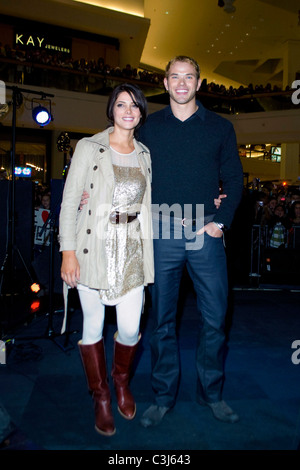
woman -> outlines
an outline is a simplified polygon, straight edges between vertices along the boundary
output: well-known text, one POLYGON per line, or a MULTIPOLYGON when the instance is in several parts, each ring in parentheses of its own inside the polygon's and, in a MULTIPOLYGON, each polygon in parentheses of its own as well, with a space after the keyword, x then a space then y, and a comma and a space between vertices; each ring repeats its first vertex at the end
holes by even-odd
POLYGON ((127 419, 133 419, 136 412, 135 402, 128 386, 130 371, 139 340, 140 318, 143 306, 144 286, 154 281, 151 210, 151 163, 149 150, 135 139, 135 131, 145 122, 147 115, 147 102, 139 87, 129 84, 121 84, 114 89, 107 104, 107 115, 112 127, 91 137, 81 139, 76 147, 65 185, 60 215, 60 249, 62 256, 61 277, 69 287, 77 287, 83 312, 83 334, 79 346, 89 388, 93 394, 95 413, 95 427, 99 433, 110 436, 115 432, 105 360, 104 342, 102 337, 105 314, 105 305, 115 305, 118 331, 115 336, 112 374, 120 414, 127 419), (89 199, 80 212, 78 208, 84 188, 89 188, 89 199))

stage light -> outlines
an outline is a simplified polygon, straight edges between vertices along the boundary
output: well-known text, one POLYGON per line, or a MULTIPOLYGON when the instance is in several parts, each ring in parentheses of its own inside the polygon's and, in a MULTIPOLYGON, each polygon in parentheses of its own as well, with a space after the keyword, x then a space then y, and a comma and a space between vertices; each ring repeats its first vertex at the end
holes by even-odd
POLYGON ((47 125, 51 122, 52 118, 51 114, 49 112, 45 107, 39 106, 32 110, 32 116, 36 123, 40 125, 42 127, 47 125))
POLYGON ((33 312, 39 309, 41 304, 40 300, 34 300, 31 304, 31 312, 33 312))
POLYGON ((32 292, 37 293, 40 291, 40 285, 37 283, 33 283, 30 287, 32 292))
POLYGON ((43 97, 39 100, 33 99, 32 102, 32 116, 35 122, 41 127, 43 127, 49 124, 53 119, 53 117, 51 113, 51 100, 46 100, 43 97), (34 103, 38 104, 34 107, 34 103), (46 108, 46 101, 48 103, 46 108))

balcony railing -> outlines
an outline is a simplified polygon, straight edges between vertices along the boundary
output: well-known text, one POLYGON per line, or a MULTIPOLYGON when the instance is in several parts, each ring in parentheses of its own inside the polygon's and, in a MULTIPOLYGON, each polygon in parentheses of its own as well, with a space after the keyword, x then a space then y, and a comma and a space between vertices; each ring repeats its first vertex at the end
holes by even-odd
POLYGON ((149 73, 149 81, 130 79, 120 76, 117 72, 113 71, 108 74, 94 73, 87 70, 83 71, 70 69, 66 67, 49 65, 38 63, 22 61, 0 57, 0 79, 6 82, 43 87, 62 89, 77 92, 89 93, 103 95, 108 95, 117 84, 128 81, 138 84, 146 96, 151 96, 162 93, 164 88, 162 83, 157 83, 154 73, 152 82, 152 75, 149 73))
MULTIPOLYGON (((107 96, 116 85, 122 82, 128 82, 137 83, 143 91, 148 101, 163 104, 169 104, 169 95, 165 91, 161 77, 154 73, 146 73, 147 80, 124 77, 112 69, 109 74, 93 73, 88 70, 84 71, 75 70, 60 66, 47 65, 39 63, 22 61, 4 57, 0 57, 0 79, 5 82, 44 87, 54 88, 72 91, 96 94, 107 96)), ((238 90, 217 93, 204 91, 200 88, 197 96, 206 108, 222 114, 233 114, 257 112, 296 109, 300 107, 292 98, 296 90, 278 91, 250 91, 246 87, 242 93, 238 90)))

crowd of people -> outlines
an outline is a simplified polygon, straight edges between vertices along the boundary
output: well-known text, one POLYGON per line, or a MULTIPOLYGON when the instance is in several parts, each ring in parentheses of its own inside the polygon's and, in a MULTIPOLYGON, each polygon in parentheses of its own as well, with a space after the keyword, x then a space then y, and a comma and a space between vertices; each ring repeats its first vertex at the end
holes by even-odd
POLYGON ((0 57, 16 60, 19 64, 26 64, 27 69, 31 65, 43 65, 62 69, 68 71, 74 71, 81 72, 86 75, 95 74, 106 77, 123 78, 130 80, 137 80, 162 86, 163 84, 163 74, 159 74, 155 72, 139 69, 128 64, 123 68, 116 66, 115 67, 106 63, 103 57, 96 59, 88 60, 84 58, 75 59, 68 55, 58 52, 51 53, 45 49, 27 49, 25 51, 17 47, 13 49, 8 45, 0 45, 0 57))
MULTIPOLYGON (((45 49, 31 49, 29 48, 25 51, 17 47, 13 49, 8 44, 4 45, 0 43, 0 57, 16 60, 19 64, 26 63, 25 71, 29 72, 30 65, 38 64, 62 69, 68 71, 74 71, 81 72, 85 75, 89 75, 93 74, 105 77, 118 78, 124 78, 130 80, 137 80, 159 86, 163 88, 163 84, 164 74, 138 68, 129 64, 122 68, 118 66, 114 66, 107 64, 102 56, 97 59, 88 60, 84 58, 75 59, 70 56, 60 52, 55 52, 51 53, 45 49)), ((206 93, 226 97, 239 97, 256 94, 269 93, 279 93, 285 91, 290 91, 289 85, 283 90, 279 86, 268 83, 266 85, 249 83, 247 86, 242 85, 237 88, 232 86, 226 87, 225 85, 212 82, 208 83, 206 78, 204 78, 199 89, 199 93, 206 93)), ((22 69, 19 67, 19 77, 22 69)))
POLYGON ((300 248, 300 190, 296 188, 292 189, 287 188, 285 189, 280 188, 272 191, 264 190, 257 190, 253 192, 253 225, 259 225, 265 228, 266 240, 266 244, 271 248, 300 248))
POLYGON ((205 78, 202 82, 200 90, 202 92, 210 93, 230 97, 234 97, 251 96, 255 94, 270 93, 279 93, 283 91, 290 91, 290 87, 288 86, 283 90, 277 85, 271 85, 271 83, 267 83, 266 85, 259 84, 255 85, 250 83, 246 86, 241 85, 237 88, 232 86, 228 87, 228 88, 221 84, 217 84, 213 82, 207 83, 205 78))
MULTIPOLYGON (((262 227, 267 227, 267 234, 271 247, 293 247, 294 243, 297 242, 297 249, 300 239, 300 183, 299 188, 279 187, 274 185, 272 188, 260 188, 258 183, 258 187, 244 188, 244 195, 241 204, 243 211, 246 204, 249 209, 247 215, 249 222, 249 226, 258 225, 262 227), (271 239, 275 226, 278 228, 279 223, 285 230, 285 240, 283 244, 274 243, 271 239), (299 229, 299 238, 294 236, 298 233, 299 229), (244 206, 243 201, 247 201, 244 206)), ((43 208, 50 210, 51 190, 49 186, 43 184, 35 185, 34 209, 43 208)), ((237 224, 239 221, 239 216, 240 212, 238 210, 237 215, 237 224)))

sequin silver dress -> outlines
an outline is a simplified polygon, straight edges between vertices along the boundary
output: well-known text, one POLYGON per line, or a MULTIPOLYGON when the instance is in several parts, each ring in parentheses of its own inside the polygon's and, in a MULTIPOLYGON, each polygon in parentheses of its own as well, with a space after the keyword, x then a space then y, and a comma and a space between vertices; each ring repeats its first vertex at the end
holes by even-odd
MULTIPOLYGON (((119 302, 127 294, 134 289, 143 286, 144 280, 143 267, 142 244, 139 219, 137 218, 129 223, 121 223, 119 224, 109 223, 106 241, 107 263, 109 290, 100 289, 99 294, 102 302, 113 305, 119 302)), ((142 202, 146 186, 146 182, 138 163, 137 155, 135 150, 130 154, 120 154, 111 148, 113 166, 115 178, 115 188, 111 212, 112 213, 116 211, 120 212, 135 213, 134 206, 142 202)))

